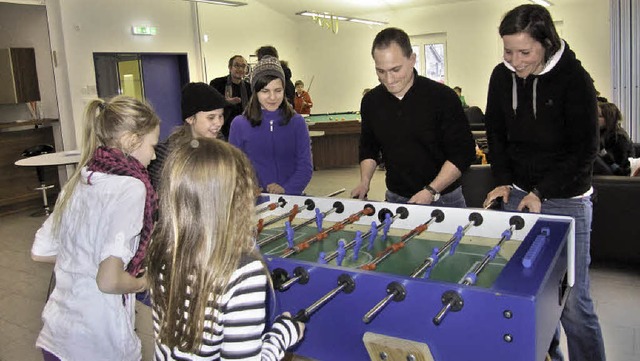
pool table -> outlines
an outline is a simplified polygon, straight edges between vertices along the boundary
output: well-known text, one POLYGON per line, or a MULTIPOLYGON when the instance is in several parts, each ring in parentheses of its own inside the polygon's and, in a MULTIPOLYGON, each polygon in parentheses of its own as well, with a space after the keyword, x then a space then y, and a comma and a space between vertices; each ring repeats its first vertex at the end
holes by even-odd
POLYGON ((360 116, 359 112, 350 112, 324 113, 304 116, 312 136, 312 149, 314 169, 325 169, 339 167, 351 166, 359 164, 358 154, 359 140, 361 127, 360 124, 360 116), (323 134, 315 137, 314 134, 323 134))

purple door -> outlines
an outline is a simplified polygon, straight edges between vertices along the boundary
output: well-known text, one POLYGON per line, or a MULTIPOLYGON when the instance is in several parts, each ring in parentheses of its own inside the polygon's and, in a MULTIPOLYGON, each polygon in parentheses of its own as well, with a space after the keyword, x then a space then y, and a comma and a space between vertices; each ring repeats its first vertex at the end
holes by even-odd
POLYGON ((174 128, 182 124, 181 113, 181 89, 189 80, 188 75, 187 56, 183 55, 145 54, 141 54, 143 83, 145 98, 154 108, 161 120, 160 129, 160 140, 167 138, 174 128))

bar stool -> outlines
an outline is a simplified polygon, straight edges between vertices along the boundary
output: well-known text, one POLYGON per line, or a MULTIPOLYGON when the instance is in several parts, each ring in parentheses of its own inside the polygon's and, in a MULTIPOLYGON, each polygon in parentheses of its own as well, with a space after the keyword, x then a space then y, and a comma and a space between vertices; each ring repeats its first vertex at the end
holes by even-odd
MULTIPOLYGON (((40 187, 33 189, 41 192, 43 199, 43 212, 37 212, 31 215, 34 216, 39 216, 43 215, 48 216, 50 212, 47 195, 47 190, 52 189, 55 185, 46 185, 44 177, 44 166, 36 166, 36 170, 39 183, 40 183, 40 187)), ((54 147, 50 145, 46 144, 40 144, 27 149, 22 152, 22 156, 26 158, 31 157, 37 156, 54 152, 54 147)))

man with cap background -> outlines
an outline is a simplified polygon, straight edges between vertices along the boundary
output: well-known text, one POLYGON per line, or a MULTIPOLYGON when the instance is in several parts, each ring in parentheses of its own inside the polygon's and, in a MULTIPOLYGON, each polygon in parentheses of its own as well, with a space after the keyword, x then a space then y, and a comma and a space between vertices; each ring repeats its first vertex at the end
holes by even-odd
POLYGON ((152 182, 156 190, 158 189, 160 177, 165 160, 175 144, 188 141, 197 138, 213 138, 224 139, 220 131, 224 121, 224 109, 228 104, 220 93, 211 86, 201 82, 186 84, 182 90, 181 109, 182 113, 183 125, 174 130, 170 136, 155 147, 156 159, 152 161, 148 167, 148 171, 151 177, 152 182))
POLYGON ((285 101, 285 75, 278 59, 271 56, 264 56, 254 67, 251 76, 251 86, 253 94, 243 114, 235 118, 231 124, 229 142, 244 151, 252 163, 256 172, 259 184, 263 191, 270 193, 301 195, 309 182, 313 173, 311 157, 310 139, 306 123, 301 115, 296 114, 289 102, 285 101))

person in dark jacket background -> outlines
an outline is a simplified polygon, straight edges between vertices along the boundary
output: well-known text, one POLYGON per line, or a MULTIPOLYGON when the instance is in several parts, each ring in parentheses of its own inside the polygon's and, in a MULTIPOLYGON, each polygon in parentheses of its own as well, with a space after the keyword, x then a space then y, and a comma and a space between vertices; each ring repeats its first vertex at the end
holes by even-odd
POLYGON ((228 139, 231 122, 236 116, 242 114, 252 94, 250 84, 245 79, 248 69, 248 64, 245 58, 240 55, 233 55, 228 62, 229 75, 213 79, 209 84, 220 93, 224 95, 225 99, 228 104, 224 110, 224 123, 220 131, 225 138, 228 139))
POLYGON ((600 149, 594 165, 594 174, 603 175, 611 175, 630 176, 630 164, 629 159, 632 155, 632 143, 626 131, 620 127, 620 123, 622 119, 622 114, 616 105, 612 103, 599 103, 598 113, 600 132, 600 149))
MULTIPOLYGON (((600 325, 589 293, 590 233, 593 208, 590 197, 593 191, 591 186, 592 168, 598 148, 598 134, 596 93, 590 76, 564 41, 558 36, 550 14, 544 7, 537 5, 521 5, 508 12, 500 23, 499 32, 504 44, 504 62, 495 67, 491 76, 485 117, 492 169, 497 187, 487 195, 485 206, 498 197, 503 197, 505 209, 523 211, 526 207, 530 212, 566 215, 575 218, 575 284, 567 299, 561 318, 562 326, 566 332, 570 360, 606 360, 600 325)), ((559 327, 548 350, 552 360, 564 360, 559 347, 559 327)))

